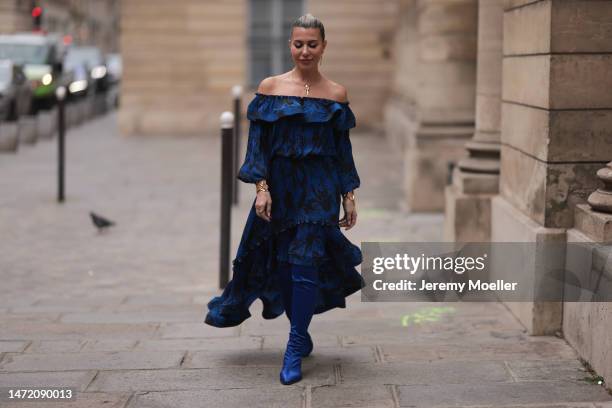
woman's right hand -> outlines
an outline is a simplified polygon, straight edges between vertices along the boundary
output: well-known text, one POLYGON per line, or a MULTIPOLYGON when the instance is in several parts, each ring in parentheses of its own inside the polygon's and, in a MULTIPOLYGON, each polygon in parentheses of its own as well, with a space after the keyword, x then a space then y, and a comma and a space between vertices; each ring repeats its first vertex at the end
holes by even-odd
POLYGON ((257 194, 255 204, 256 214, 260 217, 269 222, 271 221, 271 211, 272 201, 270 193, 267 191, 258 191, 257 194))

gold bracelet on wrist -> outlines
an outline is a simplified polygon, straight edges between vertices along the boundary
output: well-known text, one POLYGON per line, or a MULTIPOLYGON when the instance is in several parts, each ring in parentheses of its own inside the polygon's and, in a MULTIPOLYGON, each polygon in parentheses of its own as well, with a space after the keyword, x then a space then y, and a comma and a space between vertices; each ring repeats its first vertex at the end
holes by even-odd
POLYGON ((267 182, 265 179, 259 180, 261 181, 256 182, 256 192, 263 191, 269 191, 268 188, 267 182))

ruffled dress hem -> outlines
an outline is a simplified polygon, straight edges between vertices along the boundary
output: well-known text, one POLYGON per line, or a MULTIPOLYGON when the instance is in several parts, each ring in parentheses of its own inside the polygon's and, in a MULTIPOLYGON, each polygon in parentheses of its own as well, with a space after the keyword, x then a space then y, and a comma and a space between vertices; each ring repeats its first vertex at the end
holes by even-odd
MULTIPOLYGON (((251 232, 250 228, 255 227, 257 238, 248 246, 245 241, 241 243, 240 256, 231 261, 234 275, 220 296, 214 297, 207 305, 209 310, 204 322, 215 327, 231 327, 239 325, 251 316, 249 309, 254 300, 260 299, 263 304, 262 318, 273 319, 284 313, 285 309, 283 302, 280 269, 289 266, 279 259, 282 234, 306 224, 319 225, 325 232, 325 255, 318 264, 319 272, 319 286, 314 314, 323 313, 334 308, 346 308, 345 298, 365 287, 365 282, 355 267, 363 262, 361 250, 344 236, 337 224, 324 220, 315 220, 303 219, 287 222, 276 228, 255 215, 256 219, 251 219, 253 206, 247 224, 247 234, 251 232)), ((291 262, 295 263, 294 258, 290 255, 291 262)))

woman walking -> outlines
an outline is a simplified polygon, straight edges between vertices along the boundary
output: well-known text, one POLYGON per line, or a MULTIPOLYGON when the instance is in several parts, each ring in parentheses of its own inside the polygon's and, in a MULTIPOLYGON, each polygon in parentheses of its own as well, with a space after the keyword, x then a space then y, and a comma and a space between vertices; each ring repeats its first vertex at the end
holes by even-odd
POLYGON ((362 252, 341 233, 340 226, 348 230, 355 225, 357 218, 354 190, 360 186, 360 180, 353 160, 349 129, 355 127, 355 117, 349 106, 346 88, 322 76, 318 69, 327 43, 323 24, 309 13, 293 21, 289 44, 295 67, 286 73, 263 79, 247 109, 247 117, 250 121, 246 158, 238 173, 239 180, 256 185, 256 197, 249 213, 233 266, 233 276, 221 295, 209 301, 205 323, 217 327, 237 326, 250 316, 249 307, 258 297, 263 303, 262 318, 273 319, 285 312, 290 324, 289 336, 280 373, 281 384, 292 384, 302 379, 301 360, 312 352, 313 345, 308 329, 313 315, 338 307, 346 308, 345 298, 364 287, 365 283, 355 267, 362 262, 362 252), (341 203, 345 215, 339 220, 341 203))

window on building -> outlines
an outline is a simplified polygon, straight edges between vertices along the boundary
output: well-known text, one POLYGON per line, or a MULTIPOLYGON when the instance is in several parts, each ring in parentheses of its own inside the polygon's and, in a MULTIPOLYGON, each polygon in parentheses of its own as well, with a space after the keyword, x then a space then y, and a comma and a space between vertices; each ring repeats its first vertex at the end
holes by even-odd
POLYGON ((250 0, 248 41, 249 59, 249 87, 256 88, 261 80, 271 75, 278 75, 291 69, 293 65, 288 43, 291 23, 297 18, 303 14, 303 6, 304 0, 250 0))

